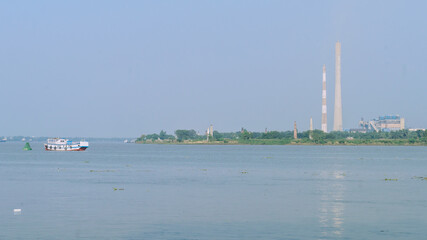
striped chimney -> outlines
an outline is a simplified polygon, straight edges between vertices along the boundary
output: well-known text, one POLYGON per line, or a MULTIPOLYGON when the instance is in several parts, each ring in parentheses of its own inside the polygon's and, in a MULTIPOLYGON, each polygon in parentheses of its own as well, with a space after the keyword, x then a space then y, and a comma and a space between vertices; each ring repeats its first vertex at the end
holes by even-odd
POLYGON ((322 90, 322 119, 321 128, 323 132, 327 132, 327 110, 326 93, 326 68, 324 64, 323 67, 323 73, 322 90))

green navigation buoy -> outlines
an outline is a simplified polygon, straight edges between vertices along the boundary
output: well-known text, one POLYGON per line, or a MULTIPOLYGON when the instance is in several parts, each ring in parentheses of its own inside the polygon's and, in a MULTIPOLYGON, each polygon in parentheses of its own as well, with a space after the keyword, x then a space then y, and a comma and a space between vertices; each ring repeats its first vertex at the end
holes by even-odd
POLYGON ((29 143, 27 142, 24 147, 23 150, 30 151, 28 150, 32 150, 32 149, 29 143))

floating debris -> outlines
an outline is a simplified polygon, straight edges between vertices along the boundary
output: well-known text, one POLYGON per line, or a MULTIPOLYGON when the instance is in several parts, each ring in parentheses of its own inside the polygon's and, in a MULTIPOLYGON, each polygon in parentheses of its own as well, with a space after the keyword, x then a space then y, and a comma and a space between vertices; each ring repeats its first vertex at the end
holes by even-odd
POLYGON ((398 179, 396 178, 391 179, 393 178, 386 178, 383 180, 388 181, 398 181, 398 179))
POLYGON ((328 175, 331 175, 333 176, 337 179, 342 179, 347 175, 343 172, 333 172, 328 175))
POLYGON ((243 174, 247 174, 249 172, 245 171, 240 172, 243 174))
POLYGON ((89 161, 84 161, 84 163, 89 163, 89 161))
POLYGON ((207 171, 207 169, 201 169, 201 171, 207 171))
POLYGON ((115 172, 115 170, 90 170, 90 172, 115 172))
POLYGON ((114 188, 113 186, 113 190, 116 191, 118 190, 123 191, 125 189, 123 188, 114 188))
POLYGON ((14 216, 15 215, 21 215, 22 211, 21 209, 13 209, 14 216))
POLYGON ((425 180, 427 180, 427 177, 418 176, 414 176, 413 178, 412 176, 412 179, 425 180))

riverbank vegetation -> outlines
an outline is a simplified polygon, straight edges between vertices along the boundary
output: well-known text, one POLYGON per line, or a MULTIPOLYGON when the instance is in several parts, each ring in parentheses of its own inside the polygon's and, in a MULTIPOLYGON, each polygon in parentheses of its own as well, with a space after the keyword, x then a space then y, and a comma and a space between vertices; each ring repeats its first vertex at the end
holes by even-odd
POLYGON ((158 134, 141 135, 141 137, 137 139, 137 143, 152 143, 175 144, 240 144, 263 145, 427 145, 427 131, 412 131, 404 130, 388 132, 373 132, 363 133, 341 132, 334 132, 326 133, 320 130, 306 131, 298 133, 298 139, 293 139, 293 131, 287 131, 251 132, 243 129, 238 132, 225 132, 221 133, 217 131, 213 131, 213 136, 200 135, 194 130, 176 130, 174 135, 169 135, 163 130, 158 134))

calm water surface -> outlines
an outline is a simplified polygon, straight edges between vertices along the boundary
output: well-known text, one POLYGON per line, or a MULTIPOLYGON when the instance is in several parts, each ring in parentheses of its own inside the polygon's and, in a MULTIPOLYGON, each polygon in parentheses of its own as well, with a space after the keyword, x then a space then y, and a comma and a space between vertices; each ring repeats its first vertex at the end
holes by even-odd
POLYGON ((425 239, 427 235, 427 180, 418 179, 413 176, 427 177, 427 147, 348 147, 326 146, 197 146, 114 144, 110 143, 92 143, 87 152, 45 152, 41 143, 32 143, 33 151, 22 151, 24 143, 0 143, 0 239, 425 239), (13 215, 14 208, 22 209, 22 215, 13 215), (384 181, 385 177, 399 181, 384 181))

